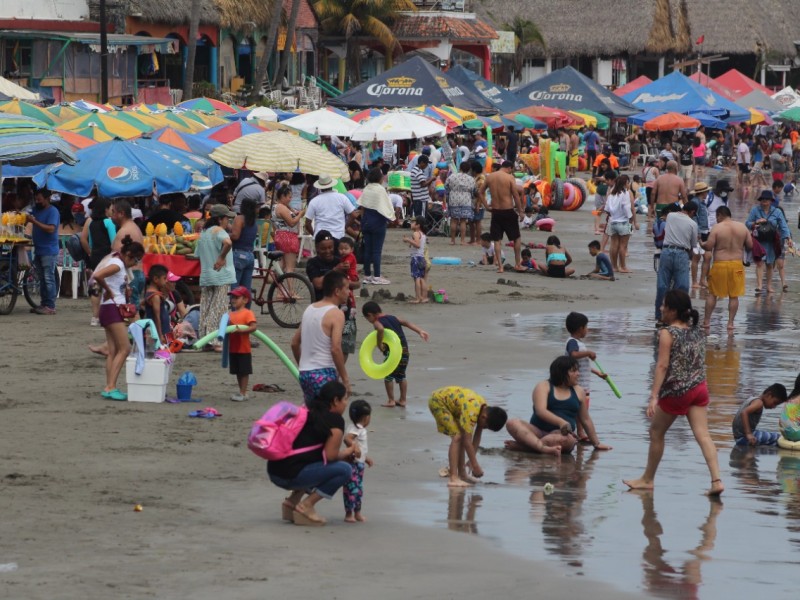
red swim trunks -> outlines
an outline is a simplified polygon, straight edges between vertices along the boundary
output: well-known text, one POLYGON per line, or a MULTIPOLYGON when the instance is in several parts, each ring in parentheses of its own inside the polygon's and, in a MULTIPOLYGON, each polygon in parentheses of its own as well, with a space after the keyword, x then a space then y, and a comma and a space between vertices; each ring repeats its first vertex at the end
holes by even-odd
POLYGON ((687 414, 690 407, 695 406, 703 407, 708 405, 710 401, 706 382, 704 381, 681 396, 669 396, 658 399, 658 406, 666 413, 679 416, 687 414))

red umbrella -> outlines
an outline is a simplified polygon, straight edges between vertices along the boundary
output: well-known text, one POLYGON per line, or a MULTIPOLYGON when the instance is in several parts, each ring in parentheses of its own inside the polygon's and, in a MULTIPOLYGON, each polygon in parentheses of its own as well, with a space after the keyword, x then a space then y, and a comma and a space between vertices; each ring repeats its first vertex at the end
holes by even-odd
POLYGON ((530 106, 523 109, 510 113, 508 116, 512 117, 519 114, 524 115, 533 119, 546 123, 548 127, 554 129, 576 125, 581 125, 585 124, 584 120, 561 109, 542 106, 530 106))

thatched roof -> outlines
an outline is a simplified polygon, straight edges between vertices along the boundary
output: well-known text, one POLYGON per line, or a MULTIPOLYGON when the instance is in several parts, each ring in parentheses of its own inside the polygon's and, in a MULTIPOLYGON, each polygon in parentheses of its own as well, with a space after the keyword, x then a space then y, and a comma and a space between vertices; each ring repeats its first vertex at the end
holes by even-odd
POLYGON ((750 0, 616 0, 612 3, 595 0, 474 0, 472 5, 475 12, 499 30, 508 30, 503 26, 517 17, 533 21, 538 27, 546 43, 546 48, 530 45, 527 53, 529 57, 557 57, 634 55, 644 53, 685 55, 694 51, 693 42, 705 34, 704 53, 751 54, 758 50, 757 42, 765 46, 771 57, 796 56, 792 40, 800 38, 796 30, 792 33, 792 26, 800 21, 800 0, 765 0, 755 3, 750 0))
MULTIPOLYGON (((266 27, 271 19, 270 9, 273 4, 267 0, 200 0, 201 11, 200 20, 201 24, 214 25, 231 29, 239 29, 252 28, 253 23, 261 27, 266 27)), ((158 23, 170 25, 188 25, 193 0, 120 0, 119 11, 148 23, 158 23)), ((90 18, 96 21, 99 17, 99 0, 89 0, 90 18)))
POLYGON ((538 27, 546 43, 546 49, 533 45, 529 46, 529 56, 571 57, 584 55, 610 56, 648 52, 662 53, 675 48, 676 44, 675 34, 671 22, 672 17, 668 0, 616 0, 611 4, 595 0, 477 0, 472 4, 475 11, 499 30, 505 30, 504 24, 509 23, 516 17, 533 21, 538 27), (661 27, 651 33, 649 24, 654 23, 657 17, 661 22, 661 27), (661 2, 665 3, 660 14, 657 5, 661 2))

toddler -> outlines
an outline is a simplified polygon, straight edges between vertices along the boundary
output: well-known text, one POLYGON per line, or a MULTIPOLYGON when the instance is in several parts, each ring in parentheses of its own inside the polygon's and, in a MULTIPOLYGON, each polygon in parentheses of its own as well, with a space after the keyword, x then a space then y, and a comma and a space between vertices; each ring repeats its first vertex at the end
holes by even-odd
POLYGON ((349 413, 352 424, 347 427, 344 437, 344 442, 347 447, 358 446, 358 452, 352 455, 353 464, 351 479, 343 486, 343 496, 345 512, 345 522, 351 523, 367 521, 361 513, 363 493, 363 479, 366 466, 373 467, 373 461, 367 454, 368 449, 367 428, 371 419, 371 405, 364 400, 355 400, 350 404, 349 413))
POLYGON ((424 217, 416 217, 411 224, 411 229, 412 233, 411 237, 403 236, 402 241, 408 244, 411 248, 410 261, 410 272, 415 285, 415 299, 409 302, 414 304, 427 303, 426 286, 427 262, 425 256, 425 252, 427 237, 422 231, 425 221, 424 217))
POLYGON ((534 259, 532 258, 532 254, 530 248, 524 248, 521 252, 522 266, 531 271, 538 271, 538 266, 534 259))
MULTIPOLYGON (((494 243, 492 242, 490 233, 482 233, 480 237, 480 244, 483 250, 483 255, 479 263, 482 265, 495 265, 495 254, 494 243)), ((500 262, 505 266, 505 259, 504 252, 501 250, 500 262)))
POLYGON ((251 293, 246 287, 238 286, 229 293, 231 305, 231 311, 229 315, 229 325, 238 327, 237 332, 229 333, 228 356, 230 374, 236 375, 239 391, 231 396, 231 401, 240 402, 248 400, 247 392, 249 381, 249 376, 252 372, 252 362, 250 334, 256 330, 256 318, 254 313, 245 307, 251 300, 251 293))

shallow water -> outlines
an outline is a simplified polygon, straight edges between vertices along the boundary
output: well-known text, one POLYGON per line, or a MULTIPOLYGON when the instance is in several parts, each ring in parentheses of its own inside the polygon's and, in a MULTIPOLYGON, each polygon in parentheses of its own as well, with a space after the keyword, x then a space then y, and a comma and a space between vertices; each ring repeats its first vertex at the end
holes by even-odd
MULTIPOLYGON (((726 489, 722 502, 710 501, 701 494, 710 485, 707 468, 686 421, 679 419, 669 432, 655 492, 629 492, 620 479, 638 476, 646 463, 648 421, 644 415, 655 358, 655 339, 650 308, 587 313, 591 328, 586 341, 623 392, 623 398, 616 399, 602 380, 593 379, 591 413, 601 439, 615 448, 609 452, 595 452, 587 446, 558 461, 550 457, 502 451, 504 435, 486 432, 481 462, 486 474, 482 483, 464 491, 448 492, 444 480, 427 485, 418 503, 397 508, 414 522, 481 535, 512 553, 563 568, 567 573, 662 597, 701 598, 794 597, 800 546, 800 454, 778 449, 733 449, 730 423, 741 402, 776 381, 791 387, 799 368, 796 353, 800 308, 787 297, 742 298, 735 337, 710 336, 707 351, 707 378, 712 401, 709 411, 709 427, 716 443, 726 489), (552 495, 542 491, 546 482, 555 486, 552 495)), ((500 323, 504 334, 537 341, 554 356, 564 351, 564 314, 515 317, 500 323)), ((503 391, 492 398, 513 416, 528 418, 531 411, 530 393, 534 383, 546 377, 545 371, 506 372, 491 383, 503 391)), ((762 419, 761 428, 776 430, 779 411, 768 411, 762 419)), ((724 331, 723 315, 718 309, 711 331, 724 331)), ((442 439, 443 462, 446 441, 442 439)))

